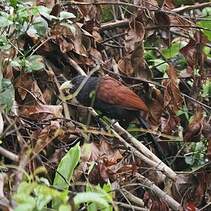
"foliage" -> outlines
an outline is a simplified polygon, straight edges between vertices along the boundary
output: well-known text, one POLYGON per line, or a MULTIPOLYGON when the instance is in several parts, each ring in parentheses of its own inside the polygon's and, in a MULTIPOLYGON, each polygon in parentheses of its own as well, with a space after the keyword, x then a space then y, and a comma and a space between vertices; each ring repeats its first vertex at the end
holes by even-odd
MULTIPOLYGON (((209 186, 211 176, 206 166, 211 158, 210 110, 211 86, 210 76, 211 42, 211 8, 202 1, 143 1, 110 1, 88 4, 84 1, 61 1, 56 4, 52 1, 30 1, 10 0, 0 2, 0 115, 1 163, 12 168, 5 173, 0 190, 3 199, 12 199, 16 203, 0 204, 0 209, 7 208, 19 211, 56 210, 62 211, 71 210, 118 210, 117 203, 125 209, 130 205, 135 206, 140 205, 149 210, 168 210, 172 203, 183 202, 182 207, 187 211, 191 205, 194 209, 203 209, 204 205, 209 203, 206 199, 205 194, 209 186), (78 92, 72 93, 72 90, 63 90, 60 86, 64 81, 70 88, 72 80, 78 74, 100 77, 107 74, 117 79, 130 88, 143 99, 149 112, 140 112, 139 118, 147 122, 140 124, 137 118, 127 122, 123 126, 131 135, 126 141, 124 134, 116 129, 109 117, 100 118, 105 113, 99 108, 99 119, 92 116, 90 110, 75 103, 74 99, 78 92), (161 199, 157 188, 149 190, 144 182, 140 180, 143 175, 155 184, 164 183, 163 191, 172 188, 171 200, 161 199), (168 187, 164 180, 168 170, 178 172, 177 179, 168 187), (134 138, 147 146, 155 156, 147 155, 134 138), (196 181, 188 174, 190 168, 194 170, 197 166, 201 170, 194 173, 196 181), (160 171, 159 158, 170 167, 160 171), (180 171, 188 173, 181 176, 185 180, 180 181, 180 171), (27 172, 31 176, 26 179, 23 172, 27 172), (180 194, 173 192, 174 185, 180 194)), ((114 98, 109 101, 109 96, 105 96, 106 100, 105 104, 127 109, 133 117, 134 108, 127 105, 137 104, 123 92, 122 96, 117 85, 115 95, 109 94, 114 98)), ((99 95, 98 90, 88 93, 92 106, 99 95)))
POLYGON ((10 80, 3 78, 1 71, 0 73, 0 112, 2 109, 5 110, 7 112, 11 109, 13 104, 14 98, 14 88, 10 80))

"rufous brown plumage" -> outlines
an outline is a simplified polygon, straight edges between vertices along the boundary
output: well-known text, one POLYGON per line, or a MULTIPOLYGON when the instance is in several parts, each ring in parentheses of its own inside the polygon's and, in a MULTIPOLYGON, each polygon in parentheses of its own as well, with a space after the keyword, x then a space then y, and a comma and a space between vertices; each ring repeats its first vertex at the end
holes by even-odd
POLYGON ((86 106, 90 106, 100 111, 104 115, 108 116, 108 117, 116 119, 123 123, 128 123, 138 115, 140 111, 148 112, 148 109, 144 101, 136 94, 130 89, 117 80, 107 75, 100 77, 94 77, 78 76, 72 79, 72 86, 73 84, 72 92, 75 92, 83 81, 87 81, 85 83, 77 95, 76 98, 81 104, 86 106))

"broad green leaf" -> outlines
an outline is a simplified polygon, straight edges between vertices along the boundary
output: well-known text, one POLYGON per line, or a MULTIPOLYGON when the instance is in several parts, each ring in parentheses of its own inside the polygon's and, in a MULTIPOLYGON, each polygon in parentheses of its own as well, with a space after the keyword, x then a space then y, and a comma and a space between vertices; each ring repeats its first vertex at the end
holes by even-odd
POLYGON ((40 70, 44 68, 45 67, 44 62, 42 56, 38 55, 33 55, 31 56, 26 59, 27 61, 26 60, 26 65, 25 67, 27 72, 39 71, 40 70))
POLYGON ((15 211, 33 211, 33 210, 35 207, 36 206, 35 199, 31 196, 30 195, 36 186, 37 185, 36 183, 32 183, 22 182, 18 187, 17 193, 14 196, 14 198, 18 206, 15 209, 15 211))
POLYGON ((167 69, 168 65, 164 60, 160 59, 154 59, 156 60, 152 60, 154 61, 154 65, 152 66, 156 66, 156 67, 160 72, 165 73, 167 69))
POLYGON ((12 63, 10 63, 12 67, 17 68, 21 69, 20 68, 22 67, 22 63, 20 59, 21 58, 16 57, 18 58, 15 58, 15 59, 10 62, 12 63))
POLYGON ((2 107, 7 113, 11 108, 12 106, 14 101, 14 97, 15 93, 14 88, 10 80, 6 79, 2 79, 0 83, 0 107, 2 107))
POLYGON ((4 35, 0 36, 0 50, 9 50, 7 49, 11 48, 11 46, 6 37, 7 36, 2 36, 4 35))
POLYGON ((58 18, 52 15, 50 15, 51 10, 48 8, 44 6, 39 6, 37 7, 40 14, 41 15, 47 19, 49 20, 56 19, 58 18))
POLYGON ((49 195, 41 195, 41 194, 37 196, 36 200, 36 204, 37 210, 42 211, 45 206, 51 201, 52 197, 49 195))
POLYGON ((185 159, 185 162, 190 165, 193 165, 194 163, 194 158, 192 153, 189 153, 184 155, 185 159))
POLYGON ((34 192, 36 196, 36 205, 37 209, 41 211, 49 202, 53 199, 59 203, 66 203, 68 199, 68 193, 66 192, 61 192, 51 188, 45 185, 38 185, 34 190, 34 192))
POLYGON ((211 81, 209 80, 207 80, 203 85, 202 96, 205 97, 211 97, 211 81))
POLYGON ((59 189, 68 189, 69 185, 68 183, 70 182, 72 178, 73 172, 78 163, 80 159, 80 147, 78 143, 77 145, 70 149, 62 159, 59 164, 58 169, 57 167, 57 172, 54 179, 53 185, 59 189))
POLYGON ((38 35, 43 36, 45 36, 47 32, 48 29, 48 25, 47 21, 40 17, 37 17, 34 22, 33 25, 36 30, 38 35))
POLYGON ((32 192, 37 185, 36 183, 32 183, 22 182, 18 187, 17 193, 16 195, 17 199, 21 194, 28 195, 32 192))
POLYGON ((162 53, 165 58, 168 59, 175 57, 179 52, 182 47, 181 43, 179 42, 175 42, 177 43, 173 43, 169 48, 162 50, 162 53))
POLYGON ((71 211, 72 210, 70 206, 68 205, 61 205, 58 210, 59 211, 71 211))
POLYGON ((77 194, 73 199, 75 206, 78 207, 81 205, 79 204, 85 203, 89 203, 94 202, 101 210, 109 207, 109 204, 102 193, 88 192, 85 192, 81 193, 77 193, 77 194))
POLYGON ((19 1, 15 0, 10 0, 10 2, 9 0, 10 4, 12 7, 16 7, 17 6, 17 2, 19 1))
POLYGON ((9 15, 7 13, 1 12, 0 13, 0 28, 6 27, 11 25, 14 23, 9 19, 9 15))
POLYGON ((209 41, 211 41, 211 20, 211 16, 210 16, 206 18, 209 18, 210 20, 202 21, 204 20, 197 22, 197 25, 203 28, 203 30, 202 30, 205 35, 206 35, 209 41))
POLYGON ((22 203, 18 204, 18 206, 13 210, 16 211, 34 211, 35 205, 36 207, 35 199, 33 197, 29 196, 24 196, 23 198, 24 202, 23 200, 22 203))
POLYGON ((202 14, 204 17, 209 16, 211 16, 211 7, 207 7, 202 10, 202 14))
POLYGON ((64 11, 63 11, 61 12, 60 13, 60 20, 68 19, 72 19, 77 17, 72 13, 64 11))

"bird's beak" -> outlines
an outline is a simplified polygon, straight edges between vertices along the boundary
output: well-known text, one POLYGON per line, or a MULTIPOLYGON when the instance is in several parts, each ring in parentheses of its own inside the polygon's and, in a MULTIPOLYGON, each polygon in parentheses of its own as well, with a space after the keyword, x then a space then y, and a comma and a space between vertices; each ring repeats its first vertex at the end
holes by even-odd
POLYGON ((60 90, 71 89, 73 88, 73 85, 71 81, 67 81, 65 82, 60 86, 60 90))

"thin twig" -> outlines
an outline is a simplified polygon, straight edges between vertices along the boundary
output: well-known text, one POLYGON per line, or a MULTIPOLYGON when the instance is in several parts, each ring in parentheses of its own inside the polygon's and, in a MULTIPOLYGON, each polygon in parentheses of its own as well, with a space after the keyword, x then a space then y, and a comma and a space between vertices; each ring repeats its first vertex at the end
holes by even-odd
POLYGON ((148 211, 150 210, 146 208, 142 208, 134 205, 127 204, 122 202, 115 202, 116 205, 117 203, 117 205, 126 209, 133 209, 139 211, 148 211))
POLYGON ((15 162, 18 162, 19 161, 19 157, 15 154, 7 150, 0 146, 0 154, 9 159, 15 162))
POLYGON ((170 207, 174 210, 178 211, 182 211, 183 209, 181 205, 170 196, 166 193, 163 191, 151 181, 145 177, 138 173, 136 173, 136 176, 139 181, 150 188, 150 190, 154 192, 158 197, 167 203, 169 207, 170 207))

